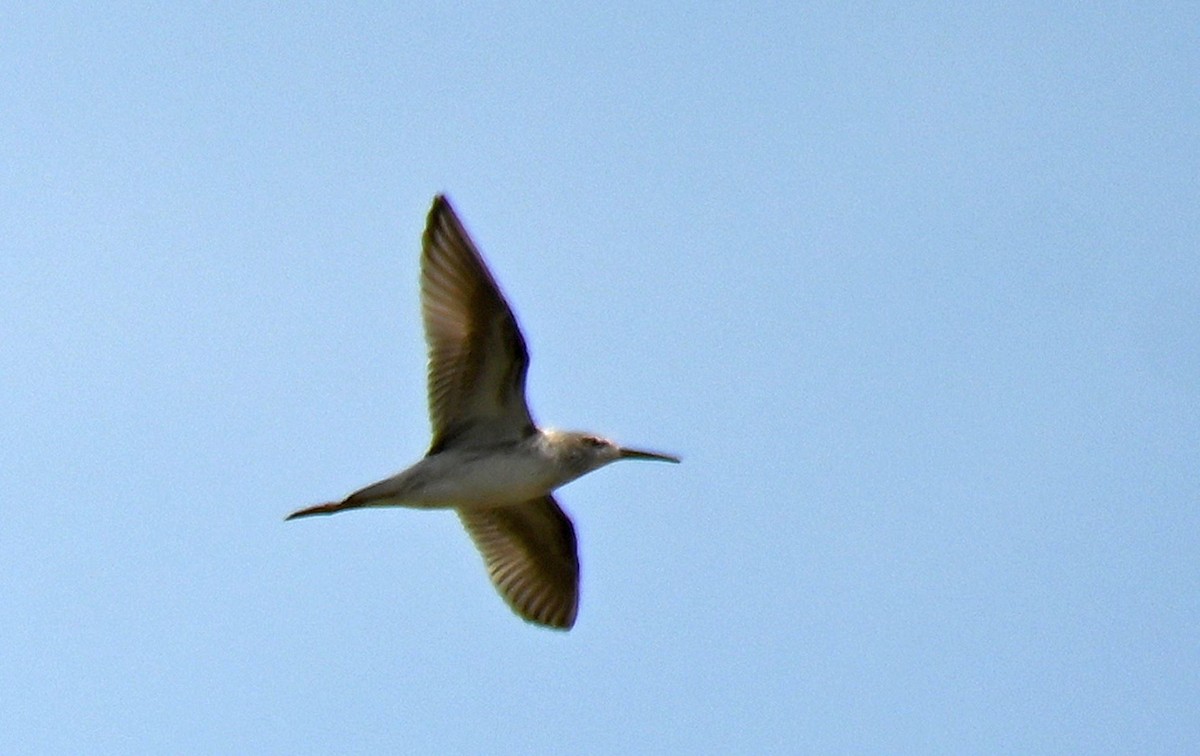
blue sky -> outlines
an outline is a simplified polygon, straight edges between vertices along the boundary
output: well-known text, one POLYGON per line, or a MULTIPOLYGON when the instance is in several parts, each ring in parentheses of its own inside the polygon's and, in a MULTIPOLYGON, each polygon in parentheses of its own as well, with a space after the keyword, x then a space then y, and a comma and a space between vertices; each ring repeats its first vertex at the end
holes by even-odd
POLYGON ((853 4, 547 6, 517 3, 474 8, 356 4, 335 9, 199 4, 7 8, 0 19, 0 491, 0 712, 0 751, 53 753, 612 752, 1184 752, 1200 750, 1200 249, 1200 12, 1194 4, 853 4), (349 493, 416 460, 429 444, 416 270, 424 215, 436 191, 449 192, 511 301, 531 345, 530 402, 539 421, 682 454, 683 466, 616 464, 559 492, 578 529, 583 570, 581 617, 568 635, 520 623, 493 593, 479 558, 451 513, 383 509, 284 524, 288 511, 349 493))

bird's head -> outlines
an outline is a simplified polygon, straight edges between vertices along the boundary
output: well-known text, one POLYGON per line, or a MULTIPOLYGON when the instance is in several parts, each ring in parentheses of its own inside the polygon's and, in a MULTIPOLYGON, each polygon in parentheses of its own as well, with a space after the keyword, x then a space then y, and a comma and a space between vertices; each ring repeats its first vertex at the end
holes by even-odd
POLYGON ((624 447, 608 439, 588 433, 555 431, 553 444, 560 459, 564 461, 569 468, 581 475, 622 459, 633 459, 652 460, 679 463, 680 459, 673 455, 624 447))

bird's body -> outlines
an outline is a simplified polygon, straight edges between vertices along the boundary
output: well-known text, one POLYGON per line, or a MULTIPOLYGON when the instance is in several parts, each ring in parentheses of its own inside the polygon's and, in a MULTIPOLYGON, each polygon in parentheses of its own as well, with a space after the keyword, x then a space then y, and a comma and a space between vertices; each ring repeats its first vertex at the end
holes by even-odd
POLYGON ((674 456, 626 448, 592 434, 536 428, 529 413, 524 390, 529 355, 514 317, 482 259, 446 198, 438 195, 430 212, 423 240, 421 275, 422 309, 430 355, 429 394, 434 437, 428 454, 410 468, 337 501, 295 511, 288 519, 366 507, 453 508, 482 554, 494 584, 513 610, 528 621, 565 629, 572 626, 577 612, 579 567, 573 525, 551 496, 553 490, 593 470, 622 458, 679 462, 674 456))
POLYGON ((465 508, 515 505, 546 494, 580 476, 588 470, 572 466, 563 457, 570 449, 570 442, 563 433, 551 430, 540 430, 515 444, 501 444, 490 446, 453 447, 428 455, 400 473, 355 492, 341 502, 324 505, 338 509, 352 508, 360 504, 371 506, 402 506, 416 508, 465 508))

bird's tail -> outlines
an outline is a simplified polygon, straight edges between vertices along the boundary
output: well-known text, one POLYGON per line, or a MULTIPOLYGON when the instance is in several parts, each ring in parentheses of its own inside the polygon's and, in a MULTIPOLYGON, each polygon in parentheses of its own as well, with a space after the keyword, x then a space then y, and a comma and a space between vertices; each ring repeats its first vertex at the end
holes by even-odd
POLYGON ((350 508, 355 508, 362 505, 355 503, 344 501, 338 502, 330 502, 309 507, 293 512, 285 518, 285 521, 316 515, 328 515, 350 508))

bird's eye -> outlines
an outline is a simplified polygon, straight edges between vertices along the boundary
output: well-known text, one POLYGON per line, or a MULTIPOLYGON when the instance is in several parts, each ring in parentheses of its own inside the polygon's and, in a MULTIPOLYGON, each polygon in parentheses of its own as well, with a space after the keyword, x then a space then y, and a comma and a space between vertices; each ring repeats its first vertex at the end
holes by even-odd
POLYGON ((587 445, 594 447, 598 447, 606 445, 603 440, 593 436, 585 436, 583 440, 587 445))

